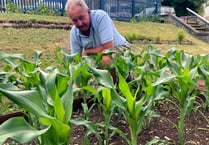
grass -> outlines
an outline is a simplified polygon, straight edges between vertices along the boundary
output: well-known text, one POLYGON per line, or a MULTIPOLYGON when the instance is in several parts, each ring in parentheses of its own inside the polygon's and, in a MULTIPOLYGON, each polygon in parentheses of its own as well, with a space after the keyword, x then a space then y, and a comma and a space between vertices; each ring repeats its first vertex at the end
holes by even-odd
POLYGON ((25 54, 28 59, 32 58, 34 52, 38 50, 43 52, 42 53, 42 57, 41 57, 43 60, 41 64, 45 66, 50 65, 55 63, 55 54, 54 54, 57 47, 67 48, 69 46, 68 41, 66 40, 69 36, 69 32, 64 30, 60 30, 36 29, 15 29, 11 28, 1 29, 0 27, 0 50, 4 51, 8 53, 16 53, 25 54), (65 44, 68 45, 68 46, 65 46, 65 44))
POLYGON ((50 16, 38 15, 26 14, 8 13, 0 13, 0 20, 26 20, 31 21, 31 20, 35 21, 33 20, 42 21, 57 22, 64 22, 69 23, 67 22, 71 23, 71 21, 68 17, 64 16, 63 17, 59 16, 50 16))
MULTIPOLYGON (((69 50, 69 30, 58 30, 52 29, 54 30, 46 29, 24 29, 4 28, 0 28, 0 50, 10 53, 22 53, 26 55, 26 56, 30 58, 35 50, 39 50, 43 52, 42 59, 46 61, 44 61, 44 65, 48 65, 56 63, 54 53, 57 47, 60 47, 69 50)), ((174 41, 177 42, 178 32, 179 28, 171 24, 164 23, 142 22, 135 23, 114 21, 117 28, 122 35, 129 39, 131 38, 138 39, 146 38, 146 39, 154 41, 154 40, 170 42, 170 44, 151 44, 156 48, 161 48, 163 52, 167 52, 169 48, 175 47, 175 48, 184 50, 187 52, 195 55, 200 53, 202 54, 209 53, 209 47, 208 43, 202 41, 196 38, 189 34, 185 30, 185 39, 193 43, 195 45, 181 45, 177 43, 173 43, 174 41)), ((44 21, 63 22, 70 22, 70 19, 67 17, 59 17, 34 15, 24 14, 18 14, 0 13, 0 20, 32 20, 32 19, 44 21)), ((134 43, 133 47, 132 49, 134 53, 138 53, 139 49, 137 48, 142 48, 147 47, 148 44, 138 43, 134 43)))

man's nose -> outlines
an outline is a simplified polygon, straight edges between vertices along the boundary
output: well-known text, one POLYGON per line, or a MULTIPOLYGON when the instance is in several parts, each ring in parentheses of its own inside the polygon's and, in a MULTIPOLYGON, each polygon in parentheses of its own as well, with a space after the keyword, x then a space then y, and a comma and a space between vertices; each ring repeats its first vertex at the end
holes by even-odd
POLYGON ((77 25, 80 26, 81 26, 83 22, 81 20, 77 20, 77 25))

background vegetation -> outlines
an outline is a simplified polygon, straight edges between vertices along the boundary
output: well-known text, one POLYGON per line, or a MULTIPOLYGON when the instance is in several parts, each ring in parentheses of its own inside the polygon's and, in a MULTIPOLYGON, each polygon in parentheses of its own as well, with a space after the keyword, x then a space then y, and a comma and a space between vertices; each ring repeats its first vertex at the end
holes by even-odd
POLYGON ((203 4, 207 2, 207 0, 162 0, 162 5, 170 6, 174 7, 177 16, 184 16, 189 14, 187 10, 185 9, 188 8, 189 8, 198 13, 202 13, 204 12, 203 5, 203 4))

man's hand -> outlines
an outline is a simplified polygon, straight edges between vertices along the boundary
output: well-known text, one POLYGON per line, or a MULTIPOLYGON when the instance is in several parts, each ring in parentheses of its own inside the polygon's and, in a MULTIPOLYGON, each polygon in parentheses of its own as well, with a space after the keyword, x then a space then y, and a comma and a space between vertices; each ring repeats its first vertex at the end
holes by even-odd
POLYGON ((98 54, 98 53, 103 51, 103 47, 99 46, 101 47, 92 48, 84 49, 82 53, 82 56, 90 55, 94 55, 98 54))
POLYGON ((86 49, 83 49, 82 54, 82 56, 87 56, 88 54, 87 50, 89 49, 84 50, 86 49))
POLYGON ((90 48, 84 49, 82 54, 83 56, 90 55, 94 55, 98 54, 98 53, 103 51, 103 50, 111 48, 111 49, 114 48, 113 41, 110 41, 106 43, 101 45, 102 46, 99 46, 95 48, 90 48))

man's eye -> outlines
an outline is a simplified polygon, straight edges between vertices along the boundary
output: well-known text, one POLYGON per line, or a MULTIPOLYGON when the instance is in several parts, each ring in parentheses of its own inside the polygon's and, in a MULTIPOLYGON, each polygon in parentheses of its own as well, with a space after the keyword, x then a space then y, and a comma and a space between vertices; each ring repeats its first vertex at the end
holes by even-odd
POLYGON ((84 18, 84 16, 80 16, 79 19, 79 20, 83 20, 84 18))
POLYGON ((75 23, 78 21, 75 19, 72 20, 74 24, 75 23))

